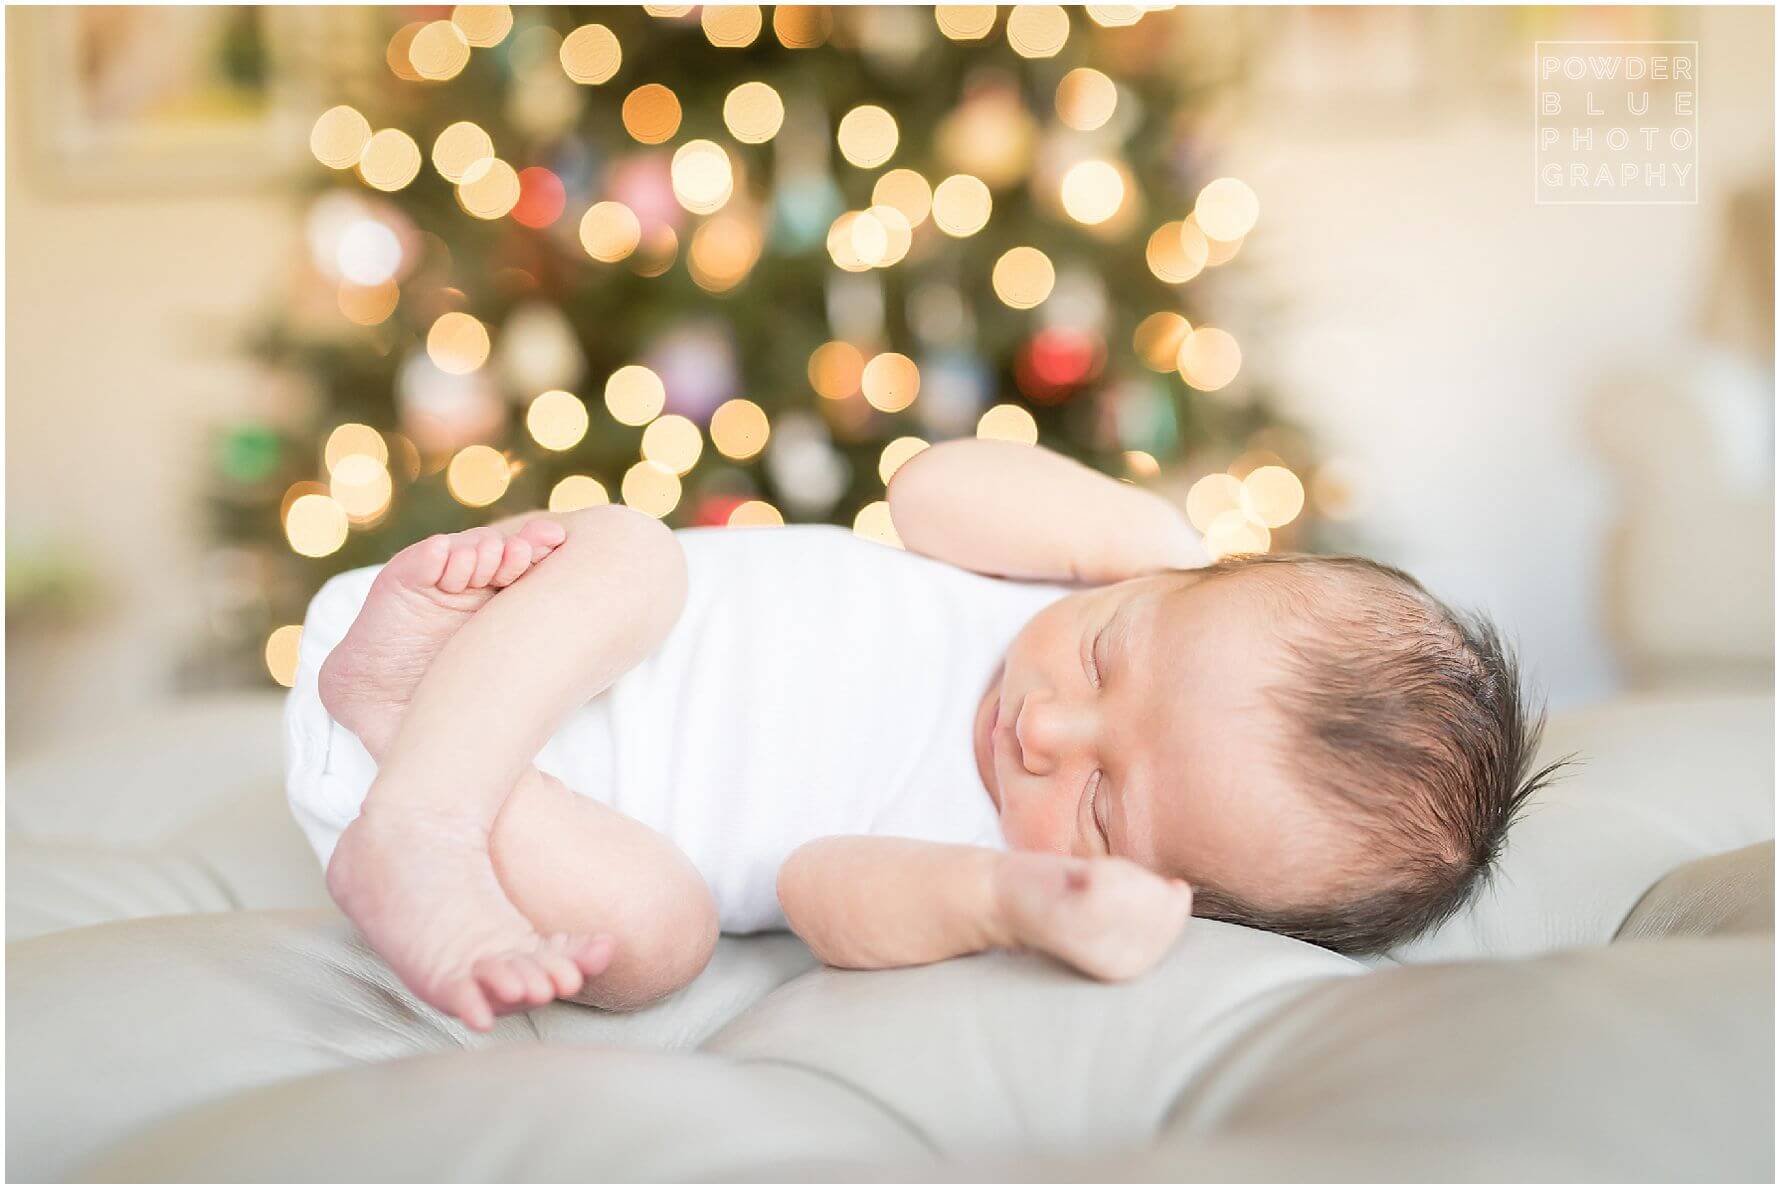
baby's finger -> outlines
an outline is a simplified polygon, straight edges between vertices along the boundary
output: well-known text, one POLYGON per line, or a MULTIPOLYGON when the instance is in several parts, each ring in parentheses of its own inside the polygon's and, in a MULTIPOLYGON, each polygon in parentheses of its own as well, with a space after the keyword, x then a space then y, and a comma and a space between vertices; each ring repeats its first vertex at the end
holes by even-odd
POLYGON ((476 529, 476 562, 469 585, 474 588, 487 587, 504 558, 505 539, 495 529, 476 529))
POLYGON ((505 542, 499 564, 490 580, 490 585, 499 588, 508 586, 524 573, 533 561, 532 546, 521 537, 509 537, 505 542))
POLYGON ((462 593, 475 570, 476 552, 472 542, 465 540, 464 533, 452 538, 451 552, 437 585, 439 589, 448 593, 462 593))

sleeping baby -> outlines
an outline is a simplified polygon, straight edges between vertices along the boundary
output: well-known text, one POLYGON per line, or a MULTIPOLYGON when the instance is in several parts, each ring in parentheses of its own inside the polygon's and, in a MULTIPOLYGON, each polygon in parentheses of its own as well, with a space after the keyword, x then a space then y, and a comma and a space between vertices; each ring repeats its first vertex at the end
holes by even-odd
POLYGON ((860 969, 920 964, 1003 946, 1040 951, 1096 979, 1127 979, 1155 965, 1194 914, 1259 927, 1353 954, 1382 951, 1441 922, 1474 894, 1519 806, 1550 772, 1531 772, 1539 725, 1524 708, 1513 661, 1488 624, 1452 613, 1402 572, 1357 558, 1259 555, 1206 563, 1197 535, 1168 501, 1036 447, 969 439, 929 447, 894 474, 887 501, 905 552, 827 526, 678 530, 618 505, 526 516, 413 544, 386 563, 333 577, 310 604, 287 715, 289 796, 340 907, 416 995, 474 1028, 559 997, 615 1009, 638 1007, 684 986, 705 967, 719 933, 791 928, 826 963, 860 969))

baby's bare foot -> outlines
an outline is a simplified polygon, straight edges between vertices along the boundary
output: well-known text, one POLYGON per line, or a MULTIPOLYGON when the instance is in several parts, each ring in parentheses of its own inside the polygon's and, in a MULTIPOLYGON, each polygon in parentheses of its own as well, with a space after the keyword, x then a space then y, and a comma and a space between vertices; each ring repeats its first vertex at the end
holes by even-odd
POLYGON ((1093 977, 1109 980, 1129 979, 1152 968, 1171 948, 1191 914, 1192 893, 1183 881, 1166 878, 1124 858, 1086 859, 1022 851, 1005 856, 997 870, 997 897, 1012 936, 1018 943, 1046 953, 1093 977))
POLYGON ((490 862, 485 834, 470 823, 405 816, 391 824, 367 812, 345 829, 327 869, 328 890, 378 954, 422 1000, 480 1032, 492 1027, 494 1016, 527 1009, 579 992, 587 980, 603 972, 613 956, 614 942, 610 935, 539 934, 507 899, 490 862))
POLYGON ((513 583, 555 549, 565 537, 564 527, 553 519, 541 518, 527 522, 509 537, 490 527, 432 536, 399 552, 378 574, 354 624, 325 661, 318 676, 320 696, 331 717, 357 735, 373 757, 380 759, 428 665, 449 637, 499 590, 513 583))

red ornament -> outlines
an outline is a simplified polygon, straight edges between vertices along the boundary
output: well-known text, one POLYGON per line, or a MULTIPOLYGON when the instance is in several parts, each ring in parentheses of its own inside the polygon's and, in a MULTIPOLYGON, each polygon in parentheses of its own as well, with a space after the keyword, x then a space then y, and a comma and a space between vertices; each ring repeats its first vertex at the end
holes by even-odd
POLYGON ((550 226, 561 216, 566 204, 566 193, 564 185, 554 172, 542 166, 532 166, 519 172, 521 194, 511 213, 514 219, 526 227, 541 228, 550 226))
POLYGON ((697 526, 722 526, 727 524, 730 516, 745 501, 744 497, 727 495, 711 495, 700 500, 695 508, 694 521, 697 526))
POLYGON ((1066 327, 1053 327, 1042 331, 1034 337, 1016 359, 1015 378, 1022 392, 1038 404, 1056 404, 1068 399, 1082 385, 1096 377, 1103 368, 1105 360, 1105 343, 1097 334, 1066 327))

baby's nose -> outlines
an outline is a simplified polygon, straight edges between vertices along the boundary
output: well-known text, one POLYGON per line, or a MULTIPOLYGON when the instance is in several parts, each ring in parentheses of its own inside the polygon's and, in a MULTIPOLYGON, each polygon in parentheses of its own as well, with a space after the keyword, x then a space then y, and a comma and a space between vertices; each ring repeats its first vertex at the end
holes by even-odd
POLYGON ((1088 710, 1059 700, 1046 691, 1034 691, 1024 700, 1015 727, 1015 735, 1020 747, 1023 767, 1033 775, 1046 776, 1073 759, 1091 744, 1093 736, 1093 716, 1088 710))

